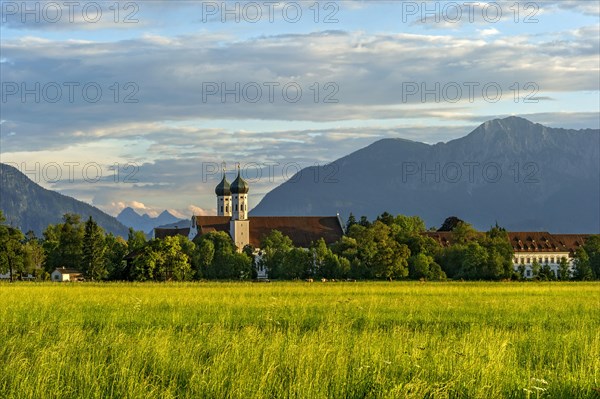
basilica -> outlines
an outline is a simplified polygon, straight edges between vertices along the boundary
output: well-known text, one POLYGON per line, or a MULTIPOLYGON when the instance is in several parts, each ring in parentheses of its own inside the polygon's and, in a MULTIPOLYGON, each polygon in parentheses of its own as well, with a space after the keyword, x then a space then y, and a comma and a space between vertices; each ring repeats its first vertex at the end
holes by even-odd
POLYGON ((189 228, 175 230, 167 228, 158 228, 154 230, 154 237, 159 238, 174 234, 187 235, 190 240, 207 233, 219 231, 227 232, 231 237, 239 252, 248 245, 255 249, 260 248, 260 241, 273 230, 277 230, 290 238, 296 247, 307 248, 314 242, 322 238, 328 244, 338 241, 344 233, 343 223, 338 215, 332 216, 250 216, 248 202, 249 185, 242 177, 238 168, 237 178, 230 184, 224 172, 221 181, 215 188, 217 211, 217 216, 192 216, 189 228))

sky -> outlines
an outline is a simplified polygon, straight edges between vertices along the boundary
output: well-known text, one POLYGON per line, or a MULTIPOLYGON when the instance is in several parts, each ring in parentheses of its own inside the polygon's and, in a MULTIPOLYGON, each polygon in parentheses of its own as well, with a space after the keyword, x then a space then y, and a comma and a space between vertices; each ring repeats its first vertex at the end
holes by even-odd
POLYGON ((50 1, 30 2, 1 0, 0 53, 0 161, 14 166, 40 185, 92 204, 114 216, 127 206, 153 217, 166 208, 179 217, 216 213, 215 188, 224 166, 230 182, 236 177, 237 164, 250 184, 250 206, 255 206, 266 193, 306 166, 324 165, 383 138, 400 138, 429 143, 445 142, 465 135, 489 119, 517 115, 551 127, 600 129, 600 2, 594 1, 416 1, 76 1, 50 1))

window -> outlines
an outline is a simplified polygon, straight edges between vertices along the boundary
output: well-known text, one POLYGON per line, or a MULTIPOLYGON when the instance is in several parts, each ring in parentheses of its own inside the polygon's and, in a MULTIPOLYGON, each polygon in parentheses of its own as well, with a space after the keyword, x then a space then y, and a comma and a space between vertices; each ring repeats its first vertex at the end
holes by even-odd
POLYGON ((221 206, 221 209, 220 207, 221 210, 221 214, 223 211, 223 206, 221 206))
POLYGON ((238 204, 235 204, 235 210, 237 213, 238 209, 238 204))
POLYGON ((529 263, 527 264, 531 263, 530 258, 527 258, 526 263, 529 263))
POLYGON ((531 270, 527 270, 527 274, 526 272, 527 277, 532 277, 532 272, 531 270))

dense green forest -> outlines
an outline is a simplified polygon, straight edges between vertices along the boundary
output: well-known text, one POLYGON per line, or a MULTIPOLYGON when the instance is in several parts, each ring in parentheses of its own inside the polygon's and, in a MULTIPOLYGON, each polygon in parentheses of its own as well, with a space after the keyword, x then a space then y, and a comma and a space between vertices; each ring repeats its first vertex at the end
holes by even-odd
MULTIPOLYGON (((426 230, 424 222, 418 217, 384 213, 371 222, 365 216, 357 220, 351 214, 346 227, 346 233, 338 242, 328 245, 321 239, 315 242, 308 248, 295 248, 290 238, 275 230, 261 240, 260 252, 248 246, 238 253, 229 235, 224 232, 212 232, 196 238, 193 242, 182 236, 178 236, 147 240, 143 232, 130 229, 127 240, 104 231, 91 217, 84 222, 77 214, 64 214, 62 223, 48 226, 39 238, 32 231, 25 233, 6 225, 4 218, 0 212, 0 273, 8 273, 17 280, 30 275, 36 279, 47 280, 54 269, 64 267, 81 271, 87 280, 164 281, 183 281, 209 279, 221 280, 256 279, 255 264, 268 269, 269 278, 282 280, 307 279, 397 280, 401 279, 428 280, 462 279, 467 280, 524 280, 524 270, 514 271, 512 263, 513 251, 507 239, 505 230, 497 226, 484 233, 480 233, 467 223, 460 221, 452 227, 452 245, 443 247, 435 240, 423 234, 426 230)), ((568 265, 564 261, 557 277, 547 265, 533 265, 534 280, 589 280, 600 279, 600 236, 592 236, 576 254, 574 274, 568 273, 568 265)))

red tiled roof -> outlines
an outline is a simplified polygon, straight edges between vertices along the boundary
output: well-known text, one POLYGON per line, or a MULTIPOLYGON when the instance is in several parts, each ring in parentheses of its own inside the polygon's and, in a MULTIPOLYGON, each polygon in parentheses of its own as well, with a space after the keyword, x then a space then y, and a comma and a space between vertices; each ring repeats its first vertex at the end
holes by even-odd
POLYGON ((442 232, 436 231, 434 232, 428 231, 421 233, 424 235, 434 239, 435 240, 442 246, 445 247, 452 245, 452 237, 453 233, 451 232, 442 232))
MULTIPOLYGON (((552 234, 548 232, 507 232, 509 242, 515 253, 524 252, 574 252, 580 246, 582 246, 589 235, 575 234, 552 234)), ((452 245, 452 232, 424 232, 423 234, 436 240, 441 245, 445 247, 452 245)))
POLYGON ((179 235, 187 237, 189 234, 190 228, 155 228, 154 231, 154 237, 156 238, 163 239, 170 236, 174 236, 179 235))
POLYGON ((571 234, 554 234, 553 236, 556 241, 560 244, 569 249, 571 252, 575 252, 579 247, 584 245, 588 237, 593 235, 571 234))
MULTIPOLYGON (((295 246, 305 248, 310 246, 310 243, 322 238, 329 244, 337 241, 343 236, 343 230, 337 216, 323 217, 264 216, 258 216, 254 217, 249 217, 250 244, 255 247, 260 247, 260 241, 273 230, 277 230, 290 238, 295 246)), ((214 231, 222 231, 229 232, 229 225, 230 217, 226 216, 196 216, 196 223, 198 227, 199 235, 214 231)))

